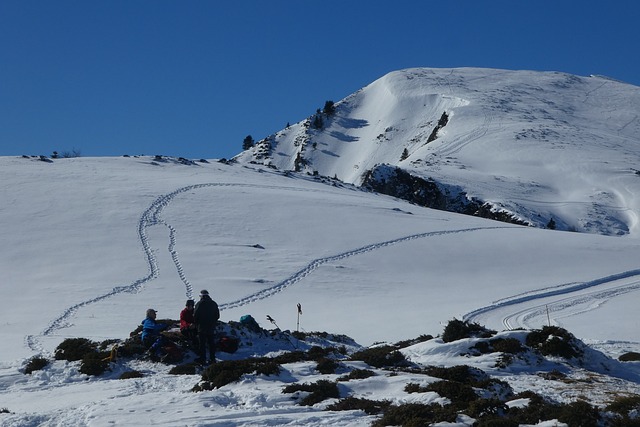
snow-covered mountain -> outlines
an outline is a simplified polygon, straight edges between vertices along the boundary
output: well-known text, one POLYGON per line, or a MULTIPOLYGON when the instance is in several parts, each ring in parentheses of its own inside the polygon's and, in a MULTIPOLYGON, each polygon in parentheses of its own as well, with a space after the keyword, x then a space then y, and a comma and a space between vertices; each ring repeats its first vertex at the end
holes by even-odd
MULTIPOLYGON (((484 204, 493 211, 503 211, 514 219, 539 227, 546 227, 552 219, 557 229, 616 235, 637 232, 640 185, 640 88, 599 76, 582 77, 558 72, 513 71, 475 68, 445 69, 416 68, 392 72, 333 105, 328 111, 321 109, 314 115, 258 142, 255 146, 236 157, 239 161, 269 165, 281 170, 293 170, 337 178, 341 181, 371 187, 372 181, 390 183, 397 168, 436 186, 441 194, 427 196, 427 205, 455 211, 465 210, 460 201, 474 201, 472 212, 484 204)), ((415 195, 416 191, 427 191, 415 183, 390 189, 392 194, 422 203, 415 195)), ((386 186, 373 184, 377 190, 386 186)))
MULTIPOLYGON (((471 392, 486 398, 499 397, 498 408, 537 408, 535 398, 515 395, 528 389, 561 404, 583 399, 603 409, 619 396, 640 395, 640 363, 615 360, 624 353, 640 353, 636 312, 640 285, 638 218, 638 88, 599 77, 582 78, 564 74, 468 69, 444 70, 413 69, 390 74, 314 116, 258 143, 232 161, 196 161, 163 157, 78 158, 0 157, 0 239, 2 243, 0 301, 0 424, 10 426, 97 426, 122 425, 257 426, 306 425, 367 426, 381 417, 360 410, 332 411, 330 405, 349 397, 402 404, 449 405, 450 398, 428 388, 442 379, 443 369, 468 364, 479 381, 471 392), (204 380, 200 375, 170 375, 168 365, 123 356, 101 377, 79 373, 79 363, 52 359, 57 346, 67 338, 83 337, 97 342, 125 341, 152 307, 161 319, 176 319, 185 302, 204 288, 220 304, 222 321, 229 325, 250 313, 264 329, 279 329, 314 334, 308 342, 295 341, 292 334, 261 334, 245 341, 237 354, 217 354, 220 361, 231 361, 250 356, 276 357, 288 350, 327 344, 332 334, 351 336, 341 344, 346 352, 405 341, 398 349, 411 369, 389 370, 340 356, 334 373, 320 373, 315 360, 283 361, 278 375, 246 374, 237 382, 197 393, 190 391, 204 380), (417 180, 421 192, 433 182, 449 204, 476 199, 511 213, 532 227, 432 209, 359 187, 399 176, 396 166, 417 180), (562 345, 554 334, 531 344, 528 331, 550 325, 567 329, 583 342, 570 341, 578 357, 541 356, 534 346, 562 345), (306 407, 297 404, 308 392, 283 393, 284 387, 319 381, 336 382, 339 395, 306 407), (499 332, 444 342, 443 329, 454 317, 482 325, 499 332), (34 355, 49 359, 46 368, 25 375, 25 366, 34 355), (143 377, 119 381, 120 374, 135 370, 143 377), (552 217, 560 230, 586 231, 579 233, 544 229, 552 217), (370 369, 373 376, 337 380, 370 369)), ((448 426, 471 426, 475 418, 467 408, 446 416, 448 426)), ((626 411, 637 420, 640 406, 626 411)), ((567 425, 548 420, 538 426, 567 425)))

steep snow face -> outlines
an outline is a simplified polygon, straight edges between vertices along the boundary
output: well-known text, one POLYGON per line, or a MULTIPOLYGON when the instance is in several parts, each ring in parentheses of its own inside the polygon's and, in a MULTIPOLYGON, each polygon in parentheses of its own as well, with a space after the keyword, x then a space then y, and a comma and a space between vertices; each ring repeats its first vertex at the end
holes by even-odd
POLYGON ((376 165, 385 163, 402 167, 417 176, 434 179, 444 187, 455 185, 472 197, 485 201, 534 225, 543 227, 553 218, 558 229, 617 235, 637 232, 640 185, 637 160, 640 155, 640 88, 601 77, 581 77, 563 73, 466 68, 460 69, 428 69, 420 68, 392 72, 337 103, 334 114, 319 113, 264 140, 235 158, 242 162, 256 162, 287 170, 294 170, 334 177, 349 183, 360 184, 365 173, 376 165), (434 132, 444 112, 447 116, 446 125, 434 132))

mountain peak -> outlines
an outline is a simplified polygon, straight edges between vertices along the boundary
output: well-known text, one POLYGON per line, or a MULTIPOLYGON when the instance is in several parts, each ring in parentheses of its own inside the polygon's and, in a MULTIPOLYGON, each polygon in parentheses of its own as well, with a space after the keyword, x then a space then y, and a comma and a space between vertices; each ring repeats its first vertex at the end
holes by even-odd
POLYGON ((338 178, 344 182, 361 185, 374 168, 382 164, 398 167, 416 177, 434 182, 445 192, 454 187, 469 200, 474 200, 494 211, 500 211, 531 225, 545 227, 552 219, 559 229, 616 235, 628 234, 637 222, 626 213, 636 208, 628 190, 640 184, 635 168, 640 149, 638 138, 640 134, 640 88, 600 76, 582 77, 560 72, 519 71, 476 68, 454 68, 450 69, 410 68, 389 73, 336 103, 332 115, 320 110, 304 120, 265 138, 235 158, 239 162, 264 164, 275 168, 338 178), (604 178, 618 172, 620 179, 614 182, 604 178), (584 193, 585 186, 593 189, 584 193))

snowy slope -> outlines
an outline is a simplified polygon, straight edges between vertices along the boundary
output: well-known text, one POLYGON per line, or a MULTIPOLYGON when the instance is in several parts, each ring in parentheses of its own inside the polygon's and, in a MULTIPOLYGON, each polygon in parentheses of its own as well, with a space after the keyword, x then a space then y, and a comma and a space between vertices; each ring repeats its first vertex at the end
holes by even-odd
MULTIPOLYGON (((0 158, 1 189, 0 234, 5 250, 0 260, 3 282, 0 293, 3 326, 0 330, 0 406, 14 413, 0 415, 10 426, 63 425, 327 425, 369 425, 373 418, 362 413, 323 411, 325 403, 313 408, 301 407, 281 393, 282 383, 320 379, 309 364, 290 365, 280 378, 249 377, 234 386, 196 394, 189 392, 200 376, 167 376, 168 367, 147 362, 132 362, 116 368, 110 379, 126 368, 143 370, 148 376, 140 380, 90 379, 78 373, 76 365, 63 361, 29 377, 20 372, 28 358, 38 354, 50 357, 56 346, 67 337, 86 337, 94 340, 123 339, 140 323, 148 306, 158 309, 160 318, 177 318, 186 298, 207 287, 220 305, 225 323, 250 313, 267 329, 266 314, 272 316, 281 328, 296 330, 296 303, 302 303, 301 330, 346 334, 365 346, 377 341, 395 342, 425 334, 439 335, 452 317, 472 319, 498 330, 521 327, 538 328, 550 320, 613 357, 640 349, 637 336, 638 242, 633 233, 625 238, 534 229, 418 207, 396 199, 306 176, 215 162, 184 164, 174 159, 140 158, 64 158, 47 163, 33 158, 0 158)), ((396 402, 437 401, 437 394, 405 394, 403 386, 420 378, 381 376, 344 387, 345 396, 389 398, 396 402)), ((406 350, 415 360, 446 365, 457 359, 448 347, 434 342, 406 350)), ((618 379, 606 377, 607 387, 624 387, 638 393, 632 366, 618 379)), ((515 373, 509 379, 515 386, 543 392, 547 384, 515 373)), ((490 363, 489 358, 476 361, 482 367, 490 363)), ((569 393, 559 389, 557 399, 569 393)))
POLYGON ((258 143, 256 147, 235 157, 242 162, 256 162, 274 166, 282 170, 294 170, 297 156, 305 162, 299 169, 359 185, 365 173, 378 164, 398 165, 417 176, 433 179, 445 187, 458 186, 469 197, 477 198, 536 226, 545 226, 552 217, 560 229, 614 235, 637 232, 640 182, 638 160, 640 153, 640 88, 602 77, 582 77, 556 72, 540 72, 469 68, 453 69, 418 69, 392 72, 337 103, 335 115, 321 115, 324 124, 320 130, 313 127, 315 115, 258 143), (427 141, 444 111, 449 120, 432 143, 427 141), (404 149, 409 156, 401 161, 404 149))

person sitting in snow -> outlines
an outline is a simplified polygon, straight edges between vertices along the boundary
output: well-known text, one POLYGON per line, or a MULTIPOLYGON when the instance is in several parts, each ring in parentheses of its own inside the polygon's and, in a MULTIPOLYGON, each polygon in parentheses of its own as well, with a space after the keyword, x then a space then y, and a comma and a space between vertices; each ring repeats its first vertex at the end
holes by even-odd
POLYGON ((153 309, 148 309, 146 313, 146 317, 142 322, 142 326, 143 328, 141 337, 142 343, 149 349, 148 353, 150 356, 159 358, 164 355, 163 347, 166 345, 166 338, 159 333, 170 325, 162 323, 156 322, 157 311, 153 309))
POLYGON ((187 338, 190 345, 197 349, 198 345, 197 329, 195 324, 194 311, 195 302, 191 299, 186 301, 186 305, 184 309, 180 312, 180 330, 183 335, 187 338))
POLYGON ((198 361, 202 363, 215 363, 216 337, 216 329, 219 318, 219 308, 216 302, 211 299, 207 290, 200 291, 200 301, 195 305, 194 314, 195 323, 197 326, 200 351, 200 356, 198 361), (206 357, 208 348, 210 360, 207 361, 206 357))

